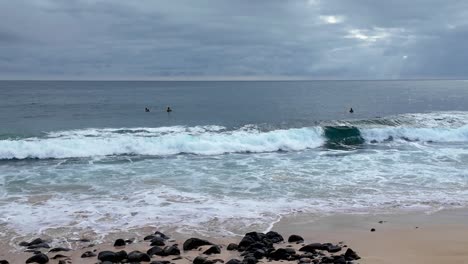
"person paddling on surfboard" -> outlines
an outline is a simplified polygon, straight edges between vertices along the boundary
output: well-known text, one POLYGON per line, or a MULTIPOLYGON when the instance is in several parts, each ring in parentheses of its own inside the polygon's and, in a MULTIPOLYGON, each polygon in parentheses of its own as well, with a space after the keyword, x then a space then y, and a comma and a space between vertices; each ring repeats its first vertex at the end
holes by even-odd
POLYGON ((350 108, 349 113, 354 113, 354 112, 353 108, 350 108))
POLYGON ((168 113, 172 112, 172 109, 168 106, 166 110, 167 114, 168 113))

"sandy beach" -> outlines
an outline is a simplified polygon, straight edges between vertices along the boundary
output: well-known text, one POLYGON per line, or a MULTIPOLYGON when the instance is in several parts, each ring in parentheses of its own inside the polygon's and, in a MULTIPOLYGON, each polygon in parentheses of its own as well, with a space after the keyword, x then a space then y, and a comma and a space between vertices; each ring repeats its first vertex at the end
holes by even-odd
MULTIPOLYGON (((330 255, 341 255, 350 247, 362 258, 351 263, 375 264, 394 263, 458 263, 468 263, 468 224, 465 220, 468 215, 467 209, 440 211, 432 214, 420 213, 378 214, 345 214, 319 218, 309 215, 301 215, 286 217, 272 227, 287 240, 274 245, 275 249, 282 248, 294 248, 298 254, 303 254, 299 250, 302 246, 312 243, 330 243, 341 246, 342 250, 330 255), (303 237, 304 243, 287 243, 288 238, 294 234, 303 237)), ((153 256, 150 261, 167 261, 178 264, 193 263, 195 259, 211 246, 207 245, 194 250, 183 251, 182 245, 188 238, 195 237, 207 240, 221 247, 221 253, 207 256, 208 260, 221 260, 225 263, 231 259, 244 259, 237 250, 230 251, 225 248, 231 243, 239 243, 243 237, 205 237, 193 235, 163 232, 172 238, 164 243, 169 246, 176 243, 182 254, 162 257, 158 256, 153 256)), ((97 256, 86 258, 80 257, 87 251, 97 254, 106 250, 116 252, 124 250, 128 253, 137 250, 145 253, 150 248, 149 241, 144 241, 142 237, 122 237, 123 239, 136 238, 135 242, 121 247, 114 247, 113 239, 119 235, 114 234, 106 239, 110 242, 92 246, 94 241, 75 243, 73 250, 66 252, 47 252, 51 249, 41 249, 50 258, 49 263, 99 263, 97 256), (65 257, 53 259, 55 255, 62 255, 65 257)), ((0 259, 4 259, 11 263, 23 263, 34 254, 30 252, 22 252, 3 242, 1 246, 0 259)), ((258 263, 275 262, 305 263, 298 260, 273 260, 265 258, 261 258, 258 263)))

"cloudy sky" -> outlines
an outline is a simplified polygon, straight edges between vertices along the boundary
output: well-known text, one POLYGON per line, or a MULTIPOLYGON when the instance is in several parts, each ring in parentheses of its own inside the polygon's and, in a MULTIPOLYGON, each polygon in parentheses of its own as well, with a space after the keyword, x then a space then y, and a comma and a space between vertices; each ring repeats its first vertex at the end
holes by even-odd
POLYGON ((99 0, 0 0, 0 79, 93 79, 234 78, 378 79, 419 78, 468 78, 468 1, 463 0, 266 0, 99 0))

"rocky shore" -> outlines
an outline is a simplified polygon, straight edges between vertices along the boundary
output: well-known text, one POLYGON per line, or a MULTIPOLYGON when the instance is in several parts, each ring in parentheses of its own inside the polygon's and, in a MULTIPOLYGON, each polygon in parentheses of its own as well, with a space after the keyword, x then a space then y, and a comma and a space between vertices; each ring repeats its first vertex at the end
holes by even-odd
POLYGON ((57 247, 51 248, 48 241, 38 238, 28 242, 22 242, 18 245, 23 248, 25 260, 16 258, 0 260, 0 264, 19 263, 56 263, 60 264, 81 263, 140 263, 163 264, 186 264, 190 263, 197 264, 252 264, 270 262, 309 264, 327 263, 340 264, 347 264, 356 263, 360 258, 358 254, 342 242, 336 244, 330 243, 319 243, 315 241, 305 241, 301 236, 293 234, 286 239, 277 232, 271 231, 267 233, 253 232, 248 233, 238 241, 224 241, 220 243, 193 237, 182 241, 178 241, 159 231, 138 239, 131 239, 119 238, 111 245, 94 245, 89 240, 83 239, 80 243, 80 248, 74 250, 64 247, 57 247))

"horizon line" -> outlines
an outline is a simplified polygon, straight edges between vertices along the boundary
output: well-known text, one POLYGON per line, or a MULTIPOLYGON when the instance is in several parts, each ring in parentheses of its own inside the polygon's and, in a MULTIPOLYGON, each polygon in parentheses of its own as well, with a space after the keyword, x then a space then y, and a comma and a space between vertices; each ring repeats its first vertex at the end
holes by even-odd
POLYGON ((110 78, 83 79, 65 78, 61 79, 57 78, 38 78, 24 79, 20 78, 16 79, 4 79, 0 78, 0 81, 77 81, 75 82, 84 81, 82 82, 91 81, 116 82, 120 81, 125 82, 125 81, 146 82, 208 82, 210 81, 217 82, 224 81, 222 82, 249 81, 266 81, 264 82, 273 81, 444 81, 442 80, 450 81, 464 81, 468 80, 468 78, 409 78, 393 79, 389 78, 375 79, 363 79, 359 78, 353 79, 329 79, 325 78, 321 79, 305 78, 208 78, 204 79, 195 77, 196 78, 151 78, 147 79, 143 78, 140 79, 136 78, 127 78, 129 79, 119 78, 112 79, 110 78))

